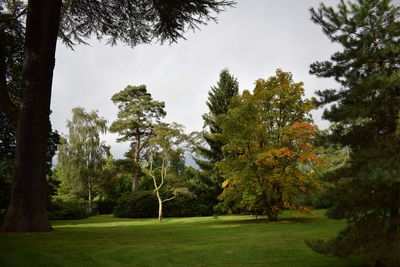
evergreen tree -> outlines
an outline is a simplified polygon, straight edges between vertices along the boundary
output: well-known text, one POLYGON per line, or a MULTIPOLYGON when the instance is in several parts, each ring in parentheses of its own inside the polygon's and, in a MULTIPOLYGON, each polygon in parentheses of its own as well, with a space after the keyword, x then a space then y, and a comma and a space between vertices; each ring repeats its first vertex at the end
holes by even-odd
POLYGON ((217 204, 217 198, 222 192, 222 188, 221 186, 223 179, 215 166, 216 162, 220 161, 224 158, 222 148, 224 144, 221 140, 221 127, 217 121, 218 117, 226 113, 229 109, 232 101, 234 97, 238 96, 239 86, 236 78, 228 72, 228 68, 221 71, 216 87, 213 85, 208 93, 208 99, 206 103, 209 109, 209 112, 203 115, 204 127, 208 129, 201 134, 202 145, 197 145, 195 151, 200 158, 195 158, 195 161, 203 171, 200 174, 205 185, 207 185, 214 196, 213 205, 217 204))
MULTIPOLYGON (((11 102, 14 107, 19 105, 21 101, 21 92, 20 87, 22 80, 21 74, 22 72, 24 46, 24 27, 22 19, 17 18, 18 14, 21 18, 24 11, 24 3, 21 1, 2 0, 0 7, 0 27, 3 27, 0 31, 0 58, 5 58, 0 64, 1 87, 7 87, 10 94, 4 94, 4 91, 0 90, 0 185, 0 210, 8 208, 11 192, 11 184, 14 171, 14 166, 16 143, 16 131, 15 118, 10 118, 7 116, 6 109, 1 106, 11 102), (6 7, 4 10, 3 5, 6 7)), ((52 160, 55 154, 59 140, 59 134, 53 130, 49 121, 49 138, 47 143, 46 164, 46 174, 51 174, 52 160)))
POLYGON ((118 119, 111 124, 110 131, 121 134, 121 138, 117 139, 118 142, 122 142, 131 141, 131 151, 127 156, 132 159, 133 163, 134 171, 132 178, 132 191, 137 190, 139 186, 140 166, 140 161, 143 151, 148 145, 148 141, 154 135, 153 131, 154 125, 159 123, 161 118, 162 118, 166 115, 164 102, 157 101, 153 100, 150 93, 148 93, 145 85, 139 86, 128 86, 123 90, 112 96, 112 101, 119 106, 118 119))
POLYGON ((333 77, 340 85, 340 89, 330 89, 317 92, 319 106, 332 105, 324 113, 324 118, 333 123, 330 137, 333 142, 343 146, 349 146, 351 153, 347 163, 330 174, 330 180, 336 185, 334 191, 335 206, 329 210, 329 217, 348 220, 348 227, 335 238, 328 242, 318 241, 308 243, 316 251, 343 257, 354 254, 363 256, 378 264, 394 266, 400 262, 400 186, 400 139, 399 130, 400 86, 400 10, 389 0, 358 0, 354 3, 341 1, 336 9, 322 4, 317 10, 311 8, 312 20, 321 26, 324 32, 332 42, 340 44, 343 49, 331 56, 330 60, 311 64, 311 73, 321 77, 333 77))
POLYGON ((196 163, 205 171, 211 172, 215 180, 214 182, 219 183, 223 181, 217 173, 215 167, 215 163, 223 159, 222 147, 224 144, 220 138, 221 132, 221 127, 217 121, 218 116, 226 114, 230 107, 233 98, 239 95, 239 86, 236 78, 229 73, 228 69, 221 70, 221 72, 216 86, 212 86, 208 94, 207 105, 209 109, 209 113, 203 115, 204 127, 208 128, 208 132, 203 132, 203 137, 207 146, 198 146, 197 152, 203 159, 195 159, 196 163))

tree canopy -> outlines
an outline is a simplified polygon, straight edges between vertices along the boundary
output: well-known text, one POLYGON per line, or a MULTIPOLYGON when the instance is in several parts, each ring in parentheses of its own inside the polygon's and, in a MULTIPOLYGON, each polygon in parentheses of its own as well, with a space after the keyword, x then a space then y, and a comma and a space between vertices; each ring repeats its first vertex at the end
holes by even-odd
POLYGON ((100 134, 105 133, 107 129, 106 122, 103 118, 99 117, 96 111, 86 112, 82 107, 77 107, 72 110, 72 120, 67 122, 67 126, 69 133, 66 137, 62 138, 58 153, 59 166, 65 178, 65 182, 69 188, 71 194, 87 197, 89 201, 89 213, 91 209, 91 205, 95 190, 96 183, 96 179, 99 175, 105 160, 104 160, 109 149, 105 145, 100 139, 100 134))
POLYGON ((295 83, 290 74, 277 69, 276 75, 266 80, 261 79, 257 81, 253 94, 245 90, 242 95, 235 100, 233 108, 224 116, 220 117, 223 139, 225 144, 223 150, 226 157, 218 165, 225 179, 223 186, 224 191, 220 196, 224 208, 233 211, 240 210, 257 214, 266 214, 271 221, 275 220, 282 209, 287 208, 304 211, 309 211, 295 200, 301 195, 309 195, 317 189, 318 185, 313 174, 313 168, 319 164, 319 159, 314 153, 313 141, 316 135, 316 127, 311 122, 309 111, 314 108, 310 100, 303 99, 304 92, 303 83, 295 83))
POLYGON ((122 137, 116 140, 119 142, 131 141, 132 155, 128 155, 128 157, 132 158, 135 171, 132 180, 132 191, 135 191, 138 187, 140 171, 140 161, 143 151, 148 145, 149 139, 154 136, 153 130, 156 124, 160 124, 160 119, 166 115, 164 102, 153 100, 150 93, 148 93, 145 85, 139 86, 128 86, 123 90, 112 96, 112 101, 118 105, 119 111, 117 115, 118 119, 111 124, 110 131, 115 132, 120 134, 122 137))
POLYGON ((400 241, 399 231, 400 227, 400 188, 399 149, 400 141, 399 134, 400 80, 399 71, 400 9, 389 0, 359 0, 353 3, 341 1, 337 8, 329 7, 323 4, 317 9, 311 9, 312 20, 321 27, 331 41, 340 45, 342 50, 332 55, 330 60, 312 63, 310 72, 320 77, 334 78, 340 85, 340 89, 325 89, 317 92, 319 106, 331 105, 324 111, 324 118, 332 122, 330 138, 332 142, 351 149, 350 158, 343 166, 334 170, 330 176, 331 181, 336 185, 333 192, 335 201, 334 206, 328 213, 332 218, 347 219, 349 223, 348 227, 330 242, 311 242, 310 246, 317 251, 343 257, 354 254, 361 255, 378 264, 392 265, 399 262, 398 252, 400 241))

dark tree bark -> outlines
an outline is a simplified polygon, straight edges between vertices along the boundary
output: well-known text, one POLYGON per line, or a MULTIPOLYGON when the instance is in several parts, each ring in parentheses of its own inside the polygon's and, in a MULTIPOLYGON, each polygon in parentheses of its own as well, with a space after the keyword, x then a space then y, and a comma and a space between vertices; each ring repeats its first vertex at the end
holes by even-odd
POLYGON ((25 41, 25 54, 23 66, 22 99, 17 128, 17 145, 16 150, 15 173, 12 188, 12 199, 5 218, 4 231, 17 232, 35 232, 52 231, 47 215, 45 197, 46 153, 48 136, 50 104, 52 81, 55 62, 55 53, 62 0, 29 0, 28 7, 25 41))

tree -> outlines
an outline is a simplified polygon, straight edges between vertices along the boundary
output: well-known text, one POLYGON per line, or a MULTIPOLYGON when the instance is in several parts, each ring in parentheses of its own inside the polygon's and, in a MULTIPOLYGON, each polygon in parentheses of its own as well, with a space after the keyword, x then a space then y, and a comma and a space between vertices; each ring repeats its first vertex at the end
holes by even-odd
POLYGON ((195 158, 195 161, 202 170, 203 180, 209 180, 208 183, 216 198, 212 201, 215 205, 218 201, 217 196, 222 193, 221 185, 223 180, 216 167, 216 162, 221 161, 224 159, 222 148, 224 144, 221 139, 221 127, 217 121, 218 116, 225 115, 231 105, 232 99, 239 95, 239 86, 236 78, 228 72, 228 68, 221 71, 216 87, 213 85, 208 93, 207 105, 209 109, 209 112, 203 115, 204 126, 208 130, 203 132, 201 138, 203 142, 196 146, 195 153, 201 158, 195 158))
MULTIPOLYGON (((52 0, 29 0, 20 13, 7 14, 9 4, 20 1, 13 1, 1 0, 0 10, 2 17, 16 21, 23 21, 26 29, 24 36, 24 62, 22 72, 21 90, 22 94, 20 106, 16 106, 9 97, 10 91, 5 81, 4 68, 0 67, 0 93, 1 105, 7 115, 17 126, 17 142, 15 168, 11 202, 8 209, 3 230, 8 231, 24 232, 37 231, 50 231, 51 227, 47 217, 45 205, 45 159, 49 119, 52 81, 55 62, 55 51, 58 36, 71 46, 75 43, 84 43, 85 39, 95 35, 98 39, 108 37, 107 43, 115 44, 119 41, 133 46, 143 43, 149 43, 155 39, 163 42, 167 41, 174 42, 183 37, 184 32, 188 29, 196 29, 198 25, 216 19, 212 14, 222 12, 225 8, 234 5, 231 1, 219 0, 139 1, 130 0, 126 1, 110 0, 106 1, 52 0)), ((1 44, 3 42, 5 31, 2 23, 0 30, 1 44)), ((1 51, 0 56, 0 65, 4 67, 5 55, 1 51)))
POLYGON ((331 142, 350 148, 349 160, 345 165, 333 171, 330 176, 331 182, 335 184, 333 195, 335 202, 333 208, 329 210, 329 216, 338 219, 346 219, 349 225, 335 238, 327 242, 320 241, 308 242, 315 251, 345 257, 353 254, 362 256, 380 265, 396 266, 400 261, 398 253, 400 246, 400 168, 398 163, 400 158, 399 114, 400 100, 400 59, 399 40, 400 34, 399 7, 393 5, 391 0, 359 0, 353 3, 341 1, 336 9, 322 4, 318 9, 311 9, 312 20, 321 27, 330 40, 340 45, 343 49, 331 56, 330 60, 312 63, 310 72, 320 77, 334 78, 340 85, 340 89, 328 89, 317 92, 319 107, 330 104, 324 113, 324 118, 333 123, 330 136, 331 142))
POLYGON ((163 215, 163 203, 172 200, 180 193, 187 193, 187 189, 183 188, 173 188, 173 195, 166 198, 161 195, 161 190, 166 181, 170 164, 174 161, 174 159, 182 157, 185 150, 182 146, 185 141, 186 141, 187 137, 183 132, 182 126, 174 123, 170 125, 160 124, 156 125, 154 131, 155 135, 149 140, 150 146, 148 174, 152 177, 154 185, 154 190, 157 197, 159 206, 158 218, 161 222, 163 215), (161 159, 161 168, 159 172, 159 177, 158 179, 155 170, 154 159, 156 152, 161 159))
POLYGON ((222 129, 223 140, 225 144, 223 148, 225 159, 218 164, 225 180, 223 184, 223 192, 220 197, 226 209, 266 214, 271 221, 277 220, 280 210, 288 208, 308 212, 307 207, 303 207, 296 199, 301 195, 309 195, 317 190, 318 184, 314 174, 314 169, 319 163, 312 144, 316 134, 316 127, 311 124, 309 112, 313 107, 311 101, 303 98, 304 94, 303 83, 293 83, 292 74, 277 70, 276 75, 267 80, 259 79, 256 84, 253 94, 247 91, 237 98, 233 107, 225 116, 220 117, 219 121, 222 129))
POLYGON ((153 100, 150 93, 148 93, 145 85, 139 86, 128 86, 123 90, 112 97, 113 104, 118 104, 119 111, 117 120, 113 122, 110 128, 110 132, 118 132, 122 137, 116 140, 119 142, 124 142, 133 139, 132 146, 132 156, 134 168, 134 173, 132 177, 132 192, 138 189, 139 176, 141 171, 140 164, 141 153, 148 144, 149 139, 154 135, 153 132, 154 125, 159 123, 161 118, 162 118, 166 115, 164 102, 161 102, 153 100))
POLYGON ((99 133, 105 133, 107 129, 106 122, 103 118, 99 117, 96 111, 88 113, 81 107, 77 107, 72 110, 73 115, 72 120, 67 122, 67 126, 69 133, 66 137, 62 139, 59 149, 58 155, 60 166, 62 173, 65 178, 65 182, 68 186, 72 195, 84 196, 88 198, 89 206, 89 215, 92 207, 92 201, 95 189, 96 181, 102 170, 102 166, 105 162, 105 157, 109 150, 100 139, 99 133))
MULTIPOLYGON (((8 118, 5 110, 2 106, 11 103, 15 106, 19 105, 21 101, 21 86, 22 77, 21 77, 24 52, 24 27, 22 19, 24 12, 24 5, 22 1, 0 1, 0 58, 5 59, 0 62, 0 69, 2 86, 7 88, 10 94, 6 95, 0 90, 0 128, 0 164, 1 168, 0 175, 0 210, 8 208, 10 199, 12 179, 14 171, 14 165, 16 142, 16 131, 15 118, 8 118)), ((46 163, 46 175, 51 174, 52 159, 55 154, 59 138, 57 131, 53 131, 49 122, 49 138, 47 142, 46 163)), ((47 182, 48 190, 51 185, 47 182)))
POLYGON ((223 143, 218 138, 219 134, 221 134, 221 128, 217 121, 218 116, 226 114, 231 104, 232 99, 238 95, 239 91, 239 86, 236 78, 229 73, 228 68, 221 71, 217 86, 212 86, 210 91, 208 93, 208 98, 207 105, 209 109, 209 113, 203 115, 204 127, 208 127, 209 133, 204 132, 203 137, 209 147, 198 147, 198 152, 205 160, 197 159, 196 162, 203 170, 214 170, 214 164, 223 159, 222 147, 223 143))

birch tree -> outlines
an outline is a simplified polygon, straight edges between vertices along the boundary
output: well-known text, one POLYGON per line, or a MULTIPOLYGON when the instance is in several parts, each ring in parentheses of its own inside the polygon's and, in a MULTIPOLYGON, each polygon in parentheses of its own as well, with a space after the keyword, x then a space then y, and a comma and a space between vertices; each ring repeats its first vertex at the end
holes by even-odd
POLYGON ((149 162, 149 167, 148 174, 152 177, 154 185, 154 191, 157 197, 159 205, 159 213, 158 220, 161 221, 163 216, 163 203, 174 199, 179 194, 187 194, 188 190, 185 188, 171 188, 162 192, 162 190, 167 181, 169 172, 169 166, 172 160, 177 157, 182 157, 185 151, 185 144, 188 138, 188 136, 184 134, 182 126, 173 122, 171 125, 161 124, 155 126, 154 131, 154 136, 149 140, 150 146, 150 150, 148 162, 149 162), (155 166, 155 158, 156 154, 161 160, 160 170, 157 173, 155 166))
POLYGON ((88 198, 89 206, 89 213, 91 213, 93 196, 97 177, 98 177, 104 163, 104 159, 108 149, 100 139, 100 133, 106 133, 107 128, 106 124, 106 120, 98 116, 97 111, 92 111, 88 113, 82 107, 77 107, 72 110, 73 115, 71 121, 67 121, 67 127, 70 133, 63 138, 59 147, 58 155, 60 167, 70 189, 70 193, 74 195, 84 196, 88 198))

